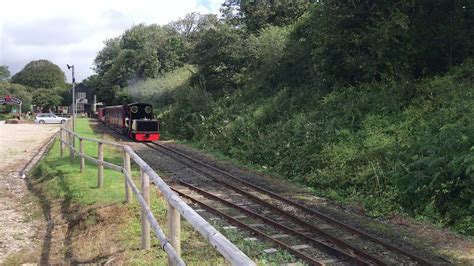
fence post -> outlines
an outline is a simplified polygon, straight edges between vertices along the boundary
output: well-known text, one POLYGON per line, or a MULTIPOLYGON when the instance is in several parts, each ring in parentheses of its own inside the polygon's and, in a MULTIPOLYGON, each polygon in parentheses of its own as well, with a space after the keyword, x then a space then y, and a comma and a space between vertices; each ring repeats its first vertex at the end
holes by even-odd
MULTIPOLYGON (((74 160, 74 147, 75 149, 74 142, 74 134, 72 133, 70 134, 69 135, 70 139, 69 140, 69 146, 70 144, 73 148, 72 149, 73 152, 72 153, 72 160, 74 160)), ((69 127, 69 131, 75 132, 74 131, 72 128, 72 124, 70 122, 69 127)))
POLYGON ((72 133, 69 133, 68 131, 68 140, 70 155, 70 163, 73 164, 74 158, 74 151, 72 145, 72 133))
MULTIPOLYGON (((168 202, 167 222, 168 228, 168 238, 171 244, 174 248, 178 256, 181 256, 180 234, 180 215, 178 211, 168 202)), ((169 265, 172 265, 172 262, 169 258, 169 265)))
POLYGON ((98 167, 98 179, 97 184, 98 188, 102 188, 103 186, 103 168, 104 170, 103 162, 104 158, 103 149, 103 143, 99 142, 98 143, 98 158, 99 162, 98 167))
MULTIPOLYGON (((146 250, 150 249, 150 225, 146 217, 146 213, 142 207, 141 216, 141 248, 146 250)), ((140 169, 141 185, 141 193, 146 203, 151 209, 150 203, 149 180, 149 176, 140 169)))
POLYGON ((60 128, 60 154, 61 158, 65 157, 64 156, 64 143, 63 145, 64 137, 63 138, 64 133, 63 128, 60 128))
MULTIPOLYGON (((131 170, 131 165, 130 156, 126 151, 122 151, 124 152, 123 157, 123 163, 124 171, 128 172, 131 178, 132 175, 131 170)), ((131 189, 127 182, 127 179, 124 173, 125 194, 125 197, 126 203, 130 203, 131 201, 131 189)))
POLYGON ((81 138, 79 138, 79 149, 80 155, 79 153, 80 159, 80 172, 83 173, 84 173, 85 167, 85 159, 83 155, 84 153, 84 146, 83 139, 81 138))
MULTIPOLYGON (((69 145, 71 145, 72 149, 71 147, 72 154, 71 158, 71 162, 72 164, 75 157, 75 153, 74 151, 75 145, 74 146, 75 138, 75 137, 73 133, 70 133, 69 136, 69 145)), ((72 124, 70 124, 70 129, 68 130, 73 131, 72 128, 72 124)))

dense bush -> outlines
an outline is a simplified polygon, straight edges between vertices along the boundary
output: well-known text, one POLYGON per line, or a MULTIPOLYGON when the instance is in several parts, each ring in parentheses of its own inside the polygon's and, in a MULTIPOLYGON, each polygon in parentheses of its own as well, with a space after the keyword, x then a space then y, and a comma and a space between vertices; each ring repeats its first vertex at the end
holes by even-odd
POLYGON ((199 134, 201 123, 204 118, 210 111, 212 100, 207 92, 198 86, 184 86, 176 90, 174 94, 174 104, 169 111, 164 114, 163 117, 162 127, 166 128, 167 132, 172 133, 170 134, 181 136, 186 139, 193 139, 197 135, 203 135, 199 134))
POLYGON ((248 103, 240 91, 220 98, 213 103, 205 91, 194 88, 183 89, 177 96, 176 103, 163 119, 169 133, 182 138, 199 141, 204 146, 219 150, 228 156, 278 173, 283 176, 306 184, 334 198, 362 202, 370 215, 379 215, 401 210, 451 226, 464 233, 473 234, 472 222, 474 210, 472 206, 474 174, 474 92, 472 88, 472 63, 468 63, 445 76, 431 78, 412 83, 383 82, 344 88, 309 100, 304 89, 297 93, 287 90, 281 90, 272 97, 248 103), (304 99, 308 102, 305 106, 298 104, 304 99))

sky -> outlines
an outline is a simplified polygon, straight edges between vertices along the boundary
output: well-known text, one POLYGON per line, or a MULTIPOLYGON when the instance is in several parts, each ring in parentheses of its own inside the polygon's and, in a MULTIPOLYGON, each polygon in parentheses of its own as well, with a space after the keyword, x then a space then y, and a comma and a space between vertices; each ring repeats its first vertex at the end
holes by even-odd
POLYGON ((204 13, 218 13, 220 5, 225 0, 71 0, 14 0, 12 1, 4 1, 0 6, 0 65, 7 65, 12 75, 19 71, 30 61, 41 59, 46 59, 56 64, 65 72, 68 82, 71 82, 71 73, 67 68, 66 64, 74 65, 76 82, 79 82, 93 74, 93 61, 98 52, 103 48, 103 43, 107 39, 119 36, 127 29, 134 25, 142 23, 163 25, 183 17, 188 13, 195 12, 204 13))

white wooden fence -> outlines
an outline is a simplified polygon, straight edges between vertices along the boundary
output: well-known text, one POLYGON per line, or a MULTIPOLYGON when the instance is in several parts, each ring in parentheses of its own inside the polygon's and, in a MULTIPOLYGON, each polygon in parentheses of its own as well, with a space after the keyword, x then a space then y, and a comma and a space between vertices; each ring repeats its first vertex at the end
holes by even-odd
POLYGON ((65 147, 69 147, 69 156, 72 163, 76 154, 80 157, 80 171, 84 173, 85 167, 85 159, 97 165, 98 170, 97 179, 97 183, 99 188, 103 187, 104 181, 104 167, 106 167, 123 173, 124 177, 125 199, 127 203, 131 202, 132 192, 141 206, 141 249, 150 249, 150 228, 159 240, 161 247, 168 255, 168 261, 170 265, 186 265, 181 257, 180 236, 180 221, 182 216, 221 254, 233 265, 255 265, 255 263, 219 232, 199 215, 180 198, 145 161, 140 158, 129 146, 107 141, 94 139, 83 137, 71 131, 71 127, 72 123, 67 122, 59 131, 61 158, 64 154, 65 147), (168 207, 167 216, 168 236, 166 236, 151 211, 150 204, 150 180, 151 180, 167 202, 168 207), (123 165, 117 165, 104 161, 104 145, 114 146, 123 152, 123 165), (98 158, 85 154, 84 145, 85 141, 97 143, 98 147, 98 158), (135 184, 132 178, 131 169, 131 159, 140 167, 140 190, 135 184), (79 141, 79 149, 75 148, 75 143, 76 137, 79 141))

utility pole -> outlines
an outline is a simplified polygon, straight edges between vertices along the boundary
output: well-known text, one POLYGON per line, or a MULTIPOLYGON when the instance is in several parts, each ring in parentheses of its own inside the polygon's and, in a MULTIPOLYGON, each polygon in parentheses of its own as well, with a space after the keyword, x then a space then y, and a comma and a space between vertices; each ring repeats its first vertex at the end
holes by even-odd
MULTIPOLYGON (((67 64, 68 70, 72 70, 72 131, 75 132, 76 108, 75 89, 75 82, 74 69, 74 65, 71 65, 71 66, 67 64)), ((73 147, 75 146, 75 142, 73 142, 73 147)))

